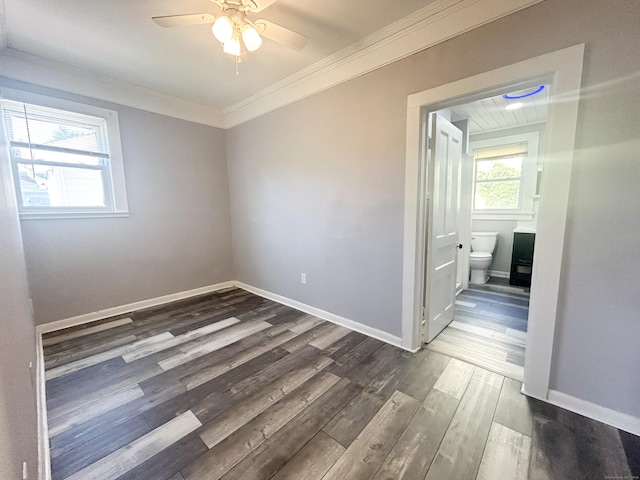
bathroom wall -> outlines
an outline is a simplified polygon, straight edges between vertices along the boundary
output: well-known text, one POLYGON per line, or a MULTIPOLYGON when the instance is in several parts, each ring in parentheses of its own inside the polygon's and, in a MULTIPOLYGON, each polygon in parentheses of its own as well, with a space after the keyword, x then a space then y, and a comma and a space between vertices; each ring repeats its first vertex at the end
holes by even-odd
MULTIPOLYGON (((534 198, 533 208, 534 210, 534 215, 532 220, 497 219, 487 220, 478 218, 472 216, 472 232, 478 231, 482 232, 491 231, 495 231, 499 232, 498 241, 493 256, 493 260, 489 270, 495 273, 493 275, 508 275, 510 270, 512 248, 513 242, 513 229, 517 227, 531 227, 535 228, 538 208, 538 199, 534 198)), ((538 156, 537 163, 543 165, 544 139, 545 124, 534 124, 514 128, 491 132, 478 133, 470 135, 470 143, 526 133, 537 132, 539 135, 538 156)))

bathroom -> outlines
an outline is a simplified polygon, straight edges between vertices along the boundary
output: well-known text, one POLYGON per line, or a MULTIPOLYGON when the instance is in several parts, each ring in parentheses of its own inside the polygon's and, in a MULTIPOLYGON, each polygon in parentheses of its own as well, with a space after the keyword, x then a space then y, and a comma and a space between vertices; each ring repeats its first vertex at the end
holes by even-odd
POLYGON ((438 111, 462 132, 462 153, 458 217, 459 247, 454 320, 427 346, 430 350, 445 353, 515 379, 522 381, 528 317, 528 307, 542 170, 548 97, 546 86, 542 86, 511 92, 438 111), (522 256, 523 244, 527 254, 522 256), (515 251, 513 238, 517 238, 515 251))

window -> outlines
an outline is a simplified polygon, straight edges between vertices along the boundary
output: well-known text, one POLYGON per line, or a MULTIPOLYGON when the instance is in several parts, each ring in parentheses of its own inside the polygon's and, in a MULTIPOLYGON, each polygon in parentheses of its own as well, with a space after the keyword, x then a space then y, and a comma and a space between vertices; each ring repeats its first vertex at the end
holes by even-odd
MULTIPOLYGON (((47 218, 121 215, 126 213, 126 195, 117 117, 117 112, 69 102, 32 95, 28 100, 6 99, 2 101, 4 121, 10 147, 10 154, 20 213, 23 218, 47 218)), ((3 91, 3 97, 9 96, 3 91)))
POLYGON ((474 218, 513 218, 523 219, 530 218, 533 214, 533 202, 537 177, 537 134, 520 135, 471 143, 474 156, 474 177, 473 206, 474 218))

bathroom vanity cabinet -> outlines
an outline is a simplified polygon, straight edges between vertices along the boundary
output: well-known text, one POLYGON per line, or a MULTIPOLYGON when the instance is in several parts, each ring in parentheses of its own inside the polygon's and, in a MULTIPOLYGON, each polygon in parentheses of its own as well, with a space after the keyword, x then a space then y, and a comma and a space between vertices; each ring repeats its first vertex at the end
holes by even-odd
POLYGON ((522 229, 515 229, 514 232, 511 266, 509 283, 516 286, 527 287, 531 287, 531 280, 535 239, 535 232, 522 229))

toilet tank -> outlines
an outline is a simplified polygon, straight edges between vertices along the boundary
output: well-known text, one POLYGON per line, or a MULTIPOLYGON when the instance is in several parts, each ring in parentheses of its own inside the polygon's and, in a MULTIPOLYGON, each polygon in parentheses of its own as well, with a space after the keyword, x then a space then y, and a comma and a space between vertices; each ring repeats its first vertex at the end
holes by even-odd
POLYGON ((498 232, 471 232, 471 247, 472 251, 479 252, 493 253, 496 245, 498 236, 498 232))

